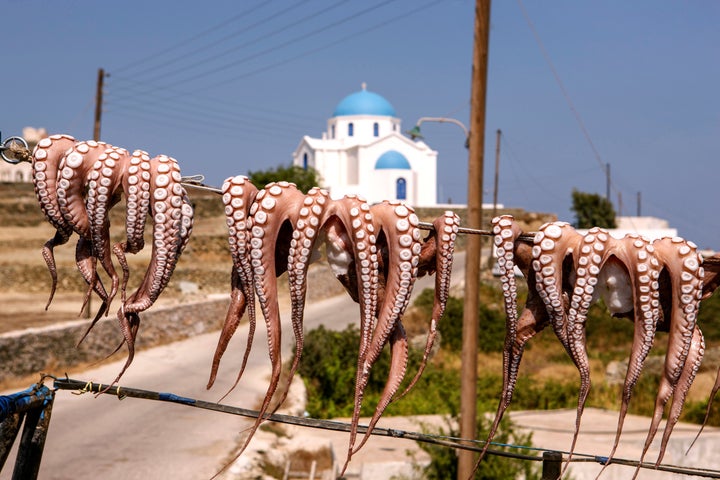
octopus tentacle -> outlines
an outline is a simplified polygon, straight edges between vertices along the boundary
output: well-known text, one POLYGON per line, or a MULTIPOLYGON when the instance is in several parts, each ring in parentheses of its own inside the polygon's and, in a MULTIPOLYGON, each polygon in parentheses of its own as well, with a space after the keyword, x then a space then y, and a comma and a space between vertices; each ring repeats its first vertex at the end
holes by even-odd
MULTIPOLYGON (((657 393, 654 413, 641 457, 642 462, 658 429, 666 403, 675 390, 684 369, 692 341, 702 289, 704 271, 701 266, 702 258, 697 252, 694 244, 678 237, 655 240, 652 245, 670 277, 671 283, 670 303, 665 302, 662 308, 670 314, 668 345, 664 370, 657 393)), ((683 397, 687 392, 679 392, 683 397)), ((683 384, 683 390, 689 387, 683 384)), ((664 444, 660 447, 664 450, 664 444)))
POLYGON ((112 249, 110 243, 110 229, 109 212, 111 208, 119 202, 121 197, 119 191, 122 187, 122 179, 129 165, 131 158, 127 150, 115 147, 109 147, 98 158, 89 174, 89 179, 86 197, 86 207, 89 226, 89 235, 92 240, 94 254, 98 259, 106 273, 111 277, 111 286, 107 301, 109 307, 118 290, 119 284, 119 277, 112 261, 112 249))
POLYGON ((443 215, 434 220, 433 225, 434 230, 436 263, 435 268, 436 275, 435 280, 435 292, 430 327, 422 360, 415 375, 398 399, 404 397, 415 385, 424 371, 437 335, 437 326, 444 312, 449 295, 455 241, 459 227, 459 217, 451 211, 446 211, 443 215))
POLYGON ((275 253, 281 243, 288 240, 281 235, 281 230, 286 222, 291 223, 291 229, 296 222, 296 211, 303 202, 305 197, 294 185, 287 182, 270 183, 263 189, 259 191, 251 208, 250 213, 253 217, 250 245, 251 264, 255 275, 255 286, 262 312, 266 322, 268 349, 271 365, 271 378, 256 421, 241 451, 245 448, 270 408, 271 401, 279 383, 282 365, 281 350, 281 327, 279 307, 277 295, 277 276, 287 269, 287 263, 272 261, 281 257, 275 253))
POLYGON ((222 190, 227 224, 229 232, 229 243, 233 264, 231 279, 232 286, 231 301, 213 359, 210 377, 206 388, 211 388, 214 383, 221 359, 228 345, 240 322, 242 316, 247 308, 249 319, 249 329, 246 347, 239 373, 231 390, 236 386, 244 372, 250 352, 256 326, 255 302, 253 284, 253 273, 249 257, 249 233, 251 220, 248 215, 251 206, 259 190, 244 176, 228 177, 223 184, 222 190))
MULTIPOLYGON (((370 434, 374 429, 382 414, 391 402, 401 383, 407 370, 408 356, 408 342, 406 333, 404 327, 400 321, 397 321, 388 339, 390 346, 390 367, 388 373, 388 379, 382 392, 374 413, 367 427, 366 433, 361 440, 358 445, 351 450, 351 455, 357 453, 365 444, 370 439, 370 434)), ((351 461, 349 456, 347 462, 351 461)))
POLYGON ((303 199, 303 206, 299 209, 288 253, 288 262, 287 267, 291 304, 291 324, 295 338, 295 355, 288 374, 287 388, 283 389, 283 394, 279 404, 285 400, 291 382, 297 370, 303 352, 304 344, 303 319, 307 286, 307 274, 309 265, 317 252, 315 246, 320 236, 321 221, 326 208, 330 206, 329 193, 325 190, 313 187, 303 199))
MULTIPOLYGON (((701 300, 704 300, 712 296, 720 283, 720 263, 711 263, 703 261, 704 277, 702 296, 701 300)), ((686 455, 690 451, 703 431, 709 419, 715 396, 720 389, 720 369, 717 370, 715 382, 711 391, 706 409, 706 413, 704 419, 698 432, 688 448, 686 455)), ((716 254, 710 259, 720 259, 720 254, 716 254)))
POLYGON ((563 292, 563 264, 568 256, 576 256, 584 237, 578 233, 566 222, 553 222, 541 226, 533 241, 533 269, 535 274, 538 293, 545 304, 555 333, 570 356, 572 356, 566 329, 567 317, 563 292))
POLYGON ((56 193, 60 211, 66 223, 82 238, 90 240, 91 250, 89 255, 85 255, 82 248, 77 249, 76 263, 89 287, 83 303, 83 309, 92 291, 96 290, 105 305, 109 305, 111 296, 105 290, 97 274, 96 267, 98 252, 92 244, 90 225, 86 203, 86 190, 94 190, 97 186, 97 174, 94 170, 95 165, 106 158, 111 147, 107 143, 92 141, 76 143, 62 158, 58 167, 58 177, 56 193))
POLYGON ((498 429, 505 412, 510 405, 516 384, 520 363, 526 343, 549 324, 548 312, 540 298, 538 290, 535 286, 536 278, 531 272, 532 253, 531 246, 516 241, 523 231, 510 215, 504 215, 493 219, 494 243, 497 249, 506 315, 506 333, 503 352, 503 384, 497 411, 484 445, 475 466, 477 469, 498 429), (517 315, 515 265, 519 268, 528 280, 528 295, 525 307, 520 315, 517 315))
POLYGON ((674 393, 661 443, 656 465, 660 464, 664 456, 669 439, 674 427, 679 420, 687 394, 699 370, 705 351, 705 345, 704 338, 699 326, 696 326, 693 332, 693 338, 687 358, 674 393))
POLYGON ((365 353, 361 351, 358 374, 356 381, 356 404, 353 415, 350 441, 344 471, 353 455, 368 439, 374 426, 397 391, 405 373, 405 368, 399 368, 406 360, 407 352, 400 349, 394 361, 396 366, 391 372, 368 428, 358 447, 354 449, 354 444, 360 410, 361 398, 369 379, 370 370, 379 357, 381 352, 397 325, 408 304, 417 273, 417 269, 421 247, 420 240, 419 221, 412 208, 400 203, 382 202, 371 207, 371 216, 375 226, 372 240, 380 241, 380 235, 383 234, 384 242, 379 244, 383 249, 383 255, 387 249, 387 262, 383 262, 385 267, 385 291, 378 309, 377 322, 365 353))
POLYGON ((95 181, 97 177, 90 178, 95 164, 103 154, 107 158, 106 150, 111 147, 104 142, 87 141, 89 142, 79 142, 63 156, 58 167, 57 198, 60 210, 66 223, 70 225, 80 235, 90 239, 90 226, 85 203, 85 190, 91 181, 95 181))
MULTIPOLYGON (((96 259, 93 255, 92 241, 82 236, 78 240, 75 253, 76 265, 82 276, 91 286, 90 288, 96 291, 102 299, 106 294, 102 282, 96 275, 96 259)), ((108 304, 104 299, 90 324, 78 342, 78 346, 82 343, 94 326, 108 310, 108 304)), ((81 307, 80 312, 85 310, 91 290, 88 290, 81 307)))
POLYGON ((144 248, 144 231, 150 205, 150 158, 147 152, 140 150, 135 150, 122 177, 122 188, 126 195, 126 241, 114 244, 113 250, 123 271, 123 275, 120 286, 122 303, 126 302, 126 291, 129 278, 129 269, 125 253, 135 254, 144 248))
POLYGON ((609 234, 604 230, 596 227, 592 229, 584 236, 581 244, 577 246, 574 252, 574 264, 575 280, 570 297, 564 328, 564 333, 568 343, 568 352, 580 375, 580 384, 574 434, 569 451, 568 458, 563 471, 569 466, 577 440, 584 408, 591 386, 589 358, 585 346, 585 324, 590 306, 597 297, 596 289, 604 258, 608 250, 609 234))
POLYGON ((175 159, 161 155, 150 160, 150 209, 153 216, 153 246, 151 260, 142 282, 135 292, 125 301, 118 313, 118 317, 129 354, 124 367, 113 383, 118 381, 133 359, 135 338, 139 327, 139 313, 150 307, 167 285, 179 258, 187 243, 192 229, 192 220, 193 210, 186 192, 180 183, 181 179, 179 168, 175 159))
POLYGON ((179 258, 189 238, 192 227, 192 207, 185 191, 180 183, 181 179, 180 171, 175 158, 161 155, 150 160, 150 211, 153 217, 153 245, 152 258, 141 285, 125 303, 124 308, 126 312, 142 312, 152 305, 169 281, 179 258))
POLYGON ((73 232, 72 228, 66 223, 60 210, 57 198, 57 185, 58 169, 60 161, 65 152, 75 144, 75 139, 67 135, 53 135, 39 141, 33 153, 32 159, 33 173, 33 181, 35 193, 42 211, 48 221, 56 230, 56 234, 43 245, 42 254, 51 276, 51 291, 45 309, 47 310, 52 301, 57 285, 57 270, 54 258, 54 247, 67 243, 73 232))
MULTIPOLYGON (((621 275, 628 275, 630 287, 624 295, 631 292, 633 296, 632 305, 634 317, 634 330, 632 347, 624 382, 616 433, 612 449, 604 466, 597 476, 600 476, 613 458, 618 445, 634 388, 638 380, 646 358, 653 344, 660 316, 659 303, 659 263, 654 254, 654 249, 647 239, 633 234, 628 234, 622 239, 615 241, 613 246, 607 250, 607 258, 603 266, 603 280, 600 285, 606 290, 609 283, 610 271, 623 269, 621 275)), ((627 301, 613 301, 611 293, 605 290, 601 293, 606 298, 606 304, 613 314, 623 314, 626 309, 623 305, 627 301)))

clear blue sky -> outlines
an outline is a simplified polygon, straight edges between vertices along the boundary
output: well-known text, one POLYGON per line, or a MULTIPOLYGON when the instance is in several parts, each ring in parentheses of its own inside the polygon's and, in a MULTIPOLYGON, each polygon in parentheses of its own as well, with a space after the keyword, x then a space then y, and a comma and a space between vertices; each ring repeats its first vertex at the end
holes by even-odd
MULTIPOLYGON (((69 133, 79 139, 91 139, 96 77, 99 67, 107 71, 102 139, 112 144, 176 156, 185 174, 204 173, 208 183, 218 185, 225 177, 287 163, 303 134, 319 137, 337 102, 365 83, 392 103, 408 131, 421 116, 450 116, 468 125, 474 5, 470 0, 282 1, 190 1, 5 0, 0 8, 2 53, 0 128, 4 136, 21 133, 24 126, 45 127, 50 133, 69 133)), ((606 187, 605 164, 611 164, 612 200, 618 213, 635 215, 637 192, 642 193, 642 214, 666 218, 685 237, 704 247, 720 249, 720 3, 663 1, 496 1, 492 4, 485 167, 485 201, 491 201, 494 170, 495 130, 502 129, 499 201, 507 206, 557 213, 561 219, 573 221, 570 202, 572 188, 605 195, 606 187), (587 137, 569 103, 582 120, 587 137)), ((439 199, 465 202, 467 154, 459 127, 427 123, 422 128, 427 143, 439 152, 439 199)))

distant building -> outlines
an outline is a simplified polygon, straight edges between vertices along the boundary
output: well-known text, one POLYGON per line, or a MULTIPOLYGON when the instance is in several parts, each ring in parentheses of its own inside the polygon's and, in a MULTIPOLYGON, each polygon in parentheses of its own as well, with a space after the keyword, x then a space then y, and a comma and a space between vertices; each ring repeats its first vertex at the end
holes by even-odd
POLYGON ((0 160, 0 182, 32 182, 32 168, 30 164, 26 162, 15 164, 8 163, 1 159, 0 160))
MULTIPOLYGON (((618 239, 623 238, 626 234, 633 233, 643 236, 651 240, 666 237, 674 237, 678 235, 677 229, 669 227, 668 221, 659 218, 644 216, 640 217, 634 216, 618 216, 616 219, 617 228, 613 229, 608 229, 611 236, 618 239)), ((584 234, 588 230, 577 230, 584 234)))
POLYGON ((367 90, 364 83, 360 91, 350 94, 338 103, 321 138, 303 137, 293 154, 293 164, 306 168, 310 166, 316 169, 322 177, 323 184, 334 199, 349 194, 363 195, 371 204, 386 200, 400 200, 414 206, 433 206, 437 204, 436 190, 437 178, 437 153, 421 141, 412 141, 401 133, 401 122, 391 104, 383 97, 367 90))
MULTIPOLYGON (((0 182, 32 182, 32 167, 30 163, 24 162, 17 164, 11 164, 6 162, 0 158, 0 182)), ((28 144, 31 151, 37 143, 43 138, 48 136, 47 131, 43 128, 37 129, 30 127, 24 127, 22 135, 28 144)))

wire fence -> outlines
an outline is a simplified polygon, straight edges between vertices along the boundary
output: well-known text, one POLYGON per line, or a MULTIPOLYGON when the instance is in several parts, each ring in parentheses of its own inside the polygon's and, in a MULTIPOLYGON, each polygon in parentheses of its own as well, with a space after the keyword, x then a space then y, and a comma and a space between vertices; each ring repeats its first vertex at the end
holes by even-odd
MULTIPOLYGON (((53 387, 58 390, 71 390, 78 394, 91 393, 113 395, 120 399, 133 398, 166 402, 250 418, 258 418, 259 411, 190 398, 172 393, 152 391, 104 384, 67 378, 55 378, 53 387)), ((481 440, 416 432, 397 429, 376 427, 370 435, 396 438, 437 445, 455 449, 481 452, 486 442, 481 440)), ((543 462, 543 470, 553 470, 553 463, 558 465, 566 459, 570 452, 520 445, 490 442, 491 447, 486 454, 526 461, 543 462), (521 453, 498 449, 505 448, 529 452, 538 452, 537 454, 521 453)), ((625 466, 706 478, 720 478, 720 470, 687 467, 669 464, 658 464, 614 457, 609 464, 625 466)), ((340 432, 351 432, 351 423, 280 414, 267 414, 262 417, 268 421, 297 426, 340 432)), ((574 452, 570 463, 596 463, 603 465, 608 464, 608 457, 597 455, 574 452)), ((367 430, 367 426, 359 425, 358 434, 364 434, 367 430)))

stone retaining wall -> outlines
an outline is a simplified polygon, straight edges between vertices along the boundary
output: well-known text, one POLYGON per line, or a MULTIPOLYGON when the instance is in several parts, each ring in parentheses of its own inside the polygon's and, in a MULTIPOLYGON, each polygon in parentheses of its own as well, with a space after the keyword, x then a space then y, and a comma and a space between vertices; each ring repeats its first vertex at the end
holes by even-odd
MULTIPOLYGON (((89 320, 65 322, 44 328, 21 330, 0 335, 0 381, 42 372, 60 374, 76 365, 102 360, 112 353, 121 343, 122 339, 116 316, 112 315, 99 321, 80 346, 75 347, 89 325, 89 320)), ((229 302, 229 298, 187 304, 149 311, 141 314, 141 321, 136 348, 141 349, 174 341, 221 328, 229 302)), ((123 345, 117 357, 122 359, 127 351, 123 345)))
MULTIPOLYGON (((102 360, 112 353, 123 341, 115 315, 111 314, 98 322, 80 346, 75 347, 89 325, 89 320, 80 320, 60 323, 49 327, 28 329, 0 334, 0 382, 14 377, 22 377, 42 372, 56 374, 61 374, 76 365, 102 360)), ((162 308, 154 307, 140 315, 141 321, 136 346, 137 350, 181 340, 195 335, 218 330, 222 327, 229 303, 229 293, 216 295, 216 299, 200 301, 162 308)), ((308 302, 320 300, 345 292, 339 282, 334 279, 327 266, 320 265, 311 267, 308 273, 308 302)), ((280 280, 279 289, 281 297, 287 292, 287 282, 280 280)), ((117 359, 124 358, 127 350, 124 345, 118 354, 117 359)))

